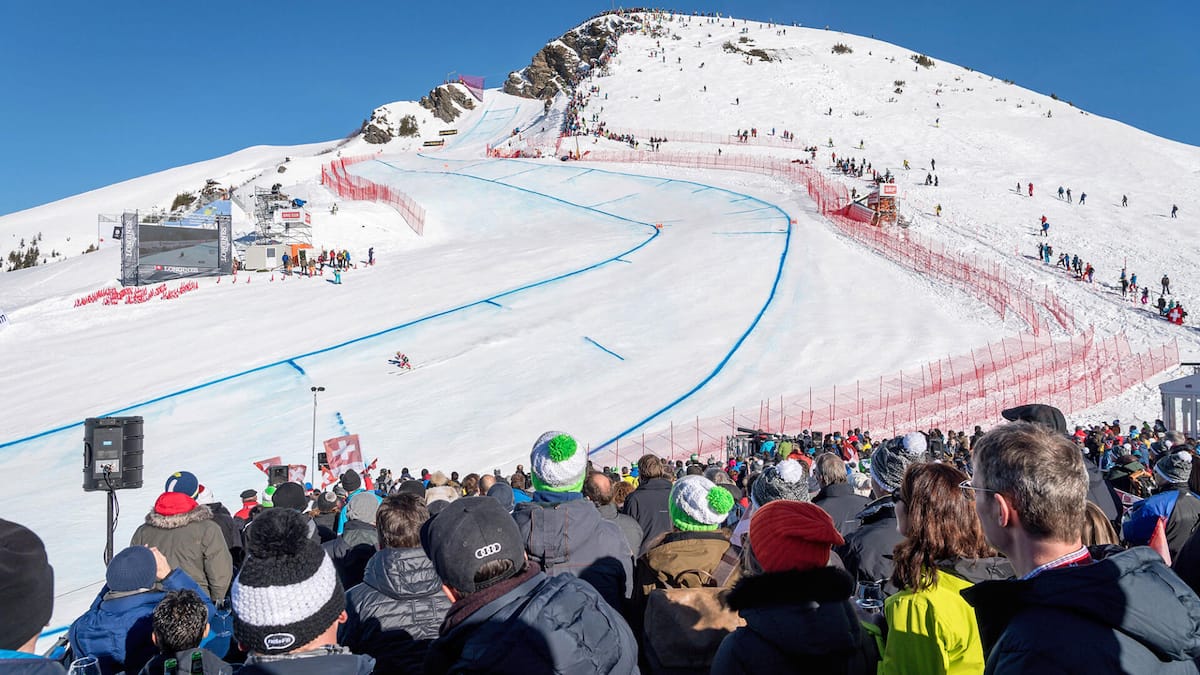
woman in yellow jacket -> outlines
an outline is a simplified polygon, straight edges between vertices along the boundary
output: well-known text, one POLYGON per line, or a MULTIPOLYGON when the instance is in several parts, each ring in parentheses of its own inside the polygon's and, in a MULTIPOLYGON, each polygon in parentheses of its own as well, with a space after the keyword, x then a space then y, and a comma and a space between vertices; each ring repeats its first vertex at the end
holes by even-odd
POLYGON ((910 466, 894 496, 899 531, 907 538, 895 547, 892 583, 902 590, 886 600, 884 610, 887 625, 880 672, 887 674, 963 674, 984 672, 985 659, 974 610, 958 592, 982 580, 1011 578, 1013 571, 1006 559, 997 558, 984 537, 971 497, 959 486, 969 477, 948 464, 928 463, 910 466))

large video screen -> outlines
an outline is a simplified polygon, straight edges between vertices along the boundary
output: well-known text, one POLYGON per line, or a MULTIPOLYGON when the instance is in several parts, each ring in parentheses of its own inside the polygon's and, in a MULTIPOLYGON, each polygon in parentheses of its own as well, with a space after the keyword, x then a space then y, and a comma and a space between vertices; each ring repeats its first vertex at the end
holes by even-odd
POLYGON ((121 228, 123 232, 122 281, 123 285, 141 285, 188 277, 221 275, 232 273, 232 232, 228 200, 211 203, 181 218, 156 223, 139 222, 136 213, 122 214, 121 228))

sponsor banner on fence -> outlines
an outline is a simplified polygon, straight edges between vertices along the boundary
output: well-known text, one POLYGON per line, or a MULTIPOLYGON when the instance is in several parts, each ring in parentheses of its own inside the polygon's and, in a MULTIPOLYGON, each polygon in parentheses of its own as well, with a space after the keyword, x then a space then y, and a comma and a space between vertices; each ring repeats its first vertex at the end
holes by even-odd
POLYGON ((456 129, 446 129, 438 131, 440 136, 447 136, 456 135, 459 131, 456 129))
POLYGON ((423 145, 426 147, 431 147, 442 146, 446 143, 444 139, 439 139, 437 140, 430 140, 424 141, 423 145))

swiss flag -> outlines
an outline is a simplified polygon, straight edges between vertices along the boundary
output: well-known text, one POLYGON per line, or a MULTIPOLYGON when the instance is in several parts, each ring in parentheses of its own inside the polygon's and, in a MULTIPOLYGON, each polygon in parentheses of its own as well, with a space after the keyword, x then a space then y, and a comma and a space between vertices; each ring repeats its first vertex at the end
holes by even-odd
POLYGON ((254 462, 253 465, 265 474, 268 473, 268 467, 270 466, 283 464, 281 457, 277 456, 275 457, 254 462))
POLYGON ((328 466, 322 466, 320 471, 322 476, 322 489, 330 485, 338 482, 337 477, 333 475, 328 466))
POLYGON ((328 465, 335 476, 340 476, 346 471, 352 469, 361 474, 365 472, 365 467, 363 462, 359 438, 358 434, 353 434, 324 441, 328 465))
POLYGON ((306 465, 289 465, 289 481, 304 485, 306 479, 307 467, 306 465))

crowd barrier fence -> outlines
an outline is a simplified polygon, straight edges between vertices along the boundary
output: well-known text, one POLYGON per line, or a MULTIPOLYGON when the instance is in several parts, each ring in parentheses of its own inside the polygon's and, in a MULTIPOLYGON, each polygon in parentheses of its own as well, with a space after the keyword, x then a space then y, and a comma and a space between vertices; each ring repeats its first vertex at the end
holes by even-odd
POLYGON ((423 236, 425 220, 425 210, 411 197, 395 188, 377 183, 363 177, 350 175, 345 168, 360 162, 376 159, 375 154, 335 159, 332 163, 322 166, 321 183, 327 186, 344 199, 371 201, 387 204, 398 211, 416 234, 423 236))
POLYGON ((154 287, 126 287, 118 288, 112 287, 100 289, 89 294, 75 299, 73 307, 78 308, 99 302, 104 305, 127 304, 141 304, 156 298, 163 300, 169 300, 176 299, 184 294, 199 289, 199 283, 195 281, 183 281, 178 287, 171 289, 164 283, 154 287))

